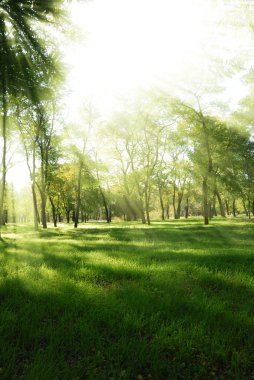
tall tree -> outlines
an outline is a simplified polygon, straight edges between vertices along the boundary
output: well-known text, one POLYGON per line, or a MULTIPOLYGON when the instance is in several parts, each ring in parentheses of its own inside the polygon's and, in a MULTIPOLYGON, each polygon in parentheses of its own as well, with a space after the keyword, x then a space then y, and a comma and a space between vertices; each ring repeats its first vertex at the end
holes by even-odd
POLYGON ((11 96, 18 96, 20 92, 24 94, 35 102, 39 97, 39 86, 43 79, 52 70, 56 68, 56 64, 48 52, 44 42, 40 37, 36 29, 35 22, 51 23, 57 17, 63 14, 62 1, 58 0, 49 0, 45 1, 39 0, 6 0, 0 2, 0 101, 2 121, 2 137, 3 141, 2 164, 2 177, 0 195, 0 224, 4 224, 3 215, 3 208, 5 192, 6 178, 6 164, 7 126, 9 102, 11 96))

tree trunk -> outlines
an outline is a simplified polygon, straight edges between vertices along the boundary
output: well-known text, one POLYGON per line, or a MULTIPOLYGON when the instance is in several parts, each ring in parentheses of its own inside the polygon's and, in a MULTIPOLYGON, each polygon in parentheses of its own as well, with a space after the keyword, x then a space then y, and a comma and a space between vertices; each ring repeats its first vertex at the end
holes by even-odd
POLYGON ((227 215, 231 214, 229 212, 229 202, 226 198, 225 203, 226 207, 226 211, 227 215))
POLYGON ((251 204, 250 197, 248 197, 248 217, 250 220, 251 216, 251 204))
POLYGON ((77 190, 76 205, 75 215, 74 224, 74 228, 77 228, 79 219, 79 213, 81 201, 81 179, 82 175, 83 161, 80 161, 80 164, 78 176, 77 190))
MULTIPOLYGON (((202 122, 202 126, 207 155, 208 162, 207 175, 210 177, 212 173, 213 169, 213 165, 210 147, 209 142, 209 135, 207 129, 206 123, 203 115, 200 111, 202 122)), ((203 187, 202 185, 203 192, 203 204, 204 220, 204 224, 207 225, 209 224, 209 215, 208 194, 208 190, 207 177, 203 177, 203 187)))
POLYGON ((4 206, 5 195, 6 181, 6 173, 7 169, 6 162, 7 140, 7 90, 6 88, 5 77, 2 84, 3 86, 2 92, 3 90, 3 95, 2 99, 3 109, 2 130, 3 145, 2 156, 2 177, 0 195, 0 225, 4 225, 5 223, 4 206))
POLYGON ((232 203, 232 208, 233 216, 236 217, 236 203, 235 205, 236 202, 234 197, 232 203))
POLYGON ((54 226, 55 227, 57 227, 57 216, 54 203, 52 198, 50 196, 49 199, 51 204, 52 210, 52 215, 54 226))
POLYGON ((146 218, 145 214, 144 209, 142 198, 140 198, 139 203, 140 214, 141 218, 142 224, 146 224, 146 218))
POLYGON ((47 227, 47 222, 46 205, 46 201, 45 186, 44 181, 42 181, 41 196, 41 218, 42 226, 45 230, 47 227))
POLYGON ((208 202, 209 217, 209 221, 210 220, 212 219, 214 215, 213 214, 212 204, 211 200, 211 198, 208 202))
POLYGON ((186 220, 189 216, 189 199, 187 196, 186 200, 185 215, 186 220))
POLYGON ((161 210, 161 218, 163 222, 165 219, 165 212, 163 198, 162 190, 160 186, 159 187, 159 195, 161 210))
POLYGON ((107 223, 110 223, 111 221, 111 213, 110 209, 107 204, 105 196, 101 187, 99 187, 101 193, 103 204, 105 211, 106 219, 107 223))
POLYGON ((175 203, 176 195, 176 187, 175 182, 174 180, 173 193, 173 197, 172 201, 174 214, 174 219, 176 219, 176 207, 175 203))
POLYGON ((169 202, 167 202, 166 211, 167 219, 171 218, 170 217, 169 211, 170 207, 169 202))
POLYGON ((208 192, 207 177, 203 178, 202 191, 203 189, 203 210, 204 224, 207 225, 209 224, 209 216, 208 199, 208 192))
POLYGON ((37 231, 38 231, 38 211, 37 200, 35 188, 35 184, 33 182, 32 185, 32 189, 33 205, 33 212, 34 226, 34 230, 37 231))
POLYGON ((249 213, 244 200, 243 198, 243 205, 246 216, 249 217, 249 213))
POLYGON ((220 213, 222 217, 226 217, 224 206, 218 190, 216 187, 214 194, 215 192, 215 194, 217 198, 219 203, 220 213))
POLYGON ((151 224, 150 219, 150 213, 149 206, 150 202, 149 189, 146 188, 145 191, 145 203, 146 215, 146 219, 149 226, 151 224))
POLYGON ((147 203, 146 201, 146 219, 149 226, 151 224, 150 220, 149 205, 147 203))
POLYGON ((181 204, 183 197, 183 192, 178 192, 178 196, 177 207, 176 212, 175 219, 180 219, 181 213, 181 204))
MULTIPOLYGON (((32 170, 30 169, 30 172, 32 184, 32 190, 33 204, 34 224, 34 230, 37 231, 38 231, 38 224, 39 220, 38 217, 39 213, 38 210, 38 206, 36 192, 35 176, 36 166, 36 149, 35 142, 33 142, 32 159, 32 170)), ((29 169, 30 168, 29 164, 28 152, 27 154, 27 165, 29 169)))
POLYGON ((214 191, 213 197, 212 212, 213 216, 217 216, 216 203, 216 195, 214 191))

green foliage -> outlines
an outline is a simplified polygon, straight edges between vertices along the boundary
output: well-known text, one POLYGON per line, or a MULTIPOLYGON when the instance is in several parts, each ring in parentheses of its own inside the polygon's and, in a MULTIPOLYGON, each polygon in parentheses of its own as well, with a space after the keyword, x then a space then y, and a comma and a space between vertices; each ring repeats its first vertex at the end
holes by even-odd
POLYGON ((54 74, 57 67, 56 61, 48 51, 48 47, 42 39, 36 30, 36 26, 35 22, 53 22, 53 20, 63 14, 62 1, 49 0, 45 1, 20 0, 20 1, 5 0, 0 3, 0 38, 1 42, 0 47, 0 90, 2 94, 6 89, 8 93, 16 96, 23 92, 27 96, 33 100, 38 100, 40 89, 45 83, 45 79, 54 74))

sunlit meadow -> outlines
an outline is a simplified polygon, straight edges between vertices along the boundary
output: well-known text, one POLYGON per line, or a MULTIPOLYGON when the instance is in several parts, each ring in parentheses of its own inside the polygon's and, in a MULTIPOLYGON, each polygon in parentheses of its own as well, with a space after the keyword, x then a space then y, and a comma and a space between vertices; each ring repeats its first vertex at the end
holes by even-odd
POLYGON ((217 221, 212 226, 204 227, 199 219, 187 221, 156 223, 150 227, 131 224, 114 223, 110 227, 105 224, 90 224, 77 230, 62 227, 35 234, 29 227, 19 226, 4 232, 1 244, 1 339, 0 352, 1 379, 25 378, 30 379, 190 379, 251 379, 253 374, 253 226, 242 221, 217 221))
POLYGON ((254 113, 254 51, 254 2, 247 0, 69 0, 0 0, 0 380, 254 380, 254 269, 253 260, 254 238, 254 113))

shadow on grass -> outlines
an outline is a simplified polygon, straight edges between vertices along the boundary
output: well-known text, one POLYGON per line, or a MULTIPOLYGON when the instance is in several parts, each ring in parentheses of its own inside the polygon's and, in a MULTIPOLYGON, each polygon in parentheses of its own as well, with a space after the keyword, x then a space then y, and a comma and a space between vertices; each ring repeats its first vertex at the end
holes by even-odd
POLYGON ((254 292, 250 278, 253 273, 253 255, 250 251, 254 233, 232 226, 206 228, 193 225, 189 228, 176 227, 172 223, 172 228, 157 227, 125 229, 113 228, 80 229, 74 232, 49 231, 37 239, 3 246, 0 267, 1 276, 0 289, 0 377, 4 379, 137 379, 139 374, 144 379, 250 379, 253 375, 253 326, 254 292))
MULTIPOLYGON (((226 308, 224 302, 217 297, 216 301, 192 296, 176 283, 174 287, 163 293, 147 290, 142 282, 135 282, 121 286, 106 288, 101 291, 87 287, 78 287, 63 277, 58 279, 57 287, 53 290, 50 282, 47 288, 34 288, 33 284, 16 279, 8 279, 0 285, 1 307, 0 362, 2 370, 1 374, 3 379, 18 378, 35 379, 39 378, 62 379, 84 378, 89 379, 123 378, 134 379, 141 374, 143 378, 166 379, 170 378, 201 379, 223 378, 246 379, 252 375, 252 345, 253 325, 245 315, 238 315, 226 308)), ((249 288, 247 293, 235 286, 234 292, 241 291, 243 296, 253 297, 254 293, 249 288)))

